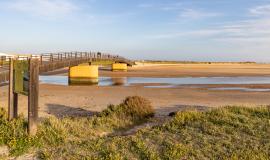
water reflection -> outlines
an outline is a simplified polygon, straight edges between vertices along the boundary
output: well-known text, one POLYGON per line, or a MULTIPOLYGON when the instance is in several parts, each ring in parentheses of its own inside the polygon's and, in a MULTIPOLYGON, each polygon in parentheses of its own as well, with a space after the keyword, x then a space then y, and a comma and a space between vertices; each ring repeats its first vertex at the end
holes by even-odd
MULTIPOLYGON (((270 77, 195 77, 173 78, 158 78, 126 77, 99 77, 99 81, 98 86, 127 86, 135 84, 141 84, 146 87, 153 88, 170 88, 174 87, 178 85, 186 85, 207 84, 270 84, 270 77), (156 86, 150 85, 148 84, 156 84, 156 86)), ((40 76, 40 79, 41 83, 51 84, 64 85, 68 85, 68 77, 66 76, 40 76)), ((258 90, 257 88, 257 91, 268 91, 269 90, 258 90)), ((225 88, 220 88, 220 90, 225 90, 225 88)), ((252 91, 256 91, 256 90, 253 89, 252 91)), ((231 88, 232 89, 236 90, 235 89, 235 88, 231 88)), ((227 88, 227 90, 230 89, 230 88, 227 88)), ((239 88, 236 88, 237 89, 239 90, 239 88)), ((245 90, 247 91, 246 87, 245 90)))
MULTIPOLYGON (((82 84, 80 85, 102 86, 126 86, 128 85, 128 81, 127 77, 99 77, 99 81, 98 84, 82 84)), ((39 78, 41 83, 46 84, 64 85, 73 85, 73 86, 77 85, 77 86, 81 84, 70 84, 67 76, 40 76, 39 78)))
POLYGON ((127 77, 100 77, 99 80, 99 84, 97 85, 102 86, 127 86, 128 84, 128 82, 127 77))
POLYGON ((127 77, 113 77, 111 78, 112 84, 112 85, 117 86, 125 86, 123 85, 127 84, 127 77))

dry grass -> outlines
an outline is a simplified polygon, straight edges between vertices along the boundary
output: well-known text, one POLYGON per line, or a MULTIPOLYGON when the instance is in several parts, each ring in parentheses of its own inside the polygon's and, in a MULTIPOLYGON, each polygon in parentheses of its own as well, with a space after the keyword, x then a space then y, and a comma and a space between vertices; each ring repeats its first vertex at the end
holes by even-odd
POLYGON ((270 155, 270 108, 264 107, 249 108, 237 107, 226 107, 205 112, 200 112, 195 110, 179 112, 169 121, 161 125, 143 128, 133 135, 127 136, 118 136, 113 133, 128 130, 133 126, 146 122, 153 115, 152 108, 148 100, 138 97, 129 97, 117 106, 110 106, 99 115, 87 118, 71 118, 67 117, 62 119, 53 118, 45 120, 40 126, 36 137, 28 137, 25 130, 26 128, 24 120, 20 119, 10 122, 6 121, 5 113, 1 110, 0 117, 0 145, 5 145, 9 147, 11 156, 16 156, 28 153, 33 153, 38 157, 42 159, 143 159, 246 159, 269 159, 270 155))

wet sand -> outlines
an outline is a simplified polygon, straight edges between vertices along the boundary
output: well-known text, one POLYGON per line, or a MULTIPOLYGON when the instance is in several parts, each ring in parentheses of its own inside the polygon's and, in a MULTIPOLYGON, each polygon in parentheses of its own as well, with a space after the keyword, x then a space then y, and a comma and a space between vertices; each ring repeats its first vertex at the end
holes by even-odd
POLYGON ((130 68, 128 73, 118 73, 106 71, 102 71, 100 75, 107 76, 124 76, 124 75, 128 77, 222 77, 245 76, 270 76, 270 64, 181 64, 177 65, 152 65, 140 66, 132 68, 130 68))
MULTIPOLYGON (((92 86, 66 86, 42 84, 40 86, 40 106, 39 110, 40 117, 44 117, 52 115, 61 117, 62 116, 87 116, 100 111, 105 108, 109 104, 118 104, 126 97, 136 95, 144 97, 150 100, 159 115, 164 115, 170 112, 187 108, 193 106, 200 109, 204 109, 208 107, 216 107, 230 105, 242 105, 251 107, 257 105, 266 105, 270 104, 270 92, 257 92, 235 91, 210 90, 207 88, 220 87, 237 87, 260 88, 270 88, 270 85, 266 84, 247 85, 188 85, 178 86, 174 88, 146 88, 141 85, 130 86, 126 87, 122 86, 108 86, 104 87, 92 86)), ((100 74, 103 76, 155 77, 175 77, 192 76, 196 77, 227 76, 270 76, 270 65, 256 65, 252 64, 246 65, 193 65, 182 65, 142 66, 129 69, 129 72, 112 72, 103 69, 100 74)), ((7 100, 8 96, 7 92, 8 86, 4 86, 0 88, 0 106, 7 108, 7 100)), ((19 112, 26 115, 27 107, 27 100, 25 96, 20 96, 19 107, 19 112)), ((64 70, 59 73, 63 74, 64 70)))
MULTIPOLYGON (((175 77, 223 77, 246 76, 270 76, 270 64, 186 64, 160 65, 155 64, 151 65, 141 65, 128 68, 128 72, 111 72, 110 68, 106 67, 102 67, 100 70, 100 76, 121 77, 162 77, 166 78, 175 77)), ((50 72, 43 75, 53 75, 57 74, 62 75, 67 75, 68 68, 62 69, 50 72)))

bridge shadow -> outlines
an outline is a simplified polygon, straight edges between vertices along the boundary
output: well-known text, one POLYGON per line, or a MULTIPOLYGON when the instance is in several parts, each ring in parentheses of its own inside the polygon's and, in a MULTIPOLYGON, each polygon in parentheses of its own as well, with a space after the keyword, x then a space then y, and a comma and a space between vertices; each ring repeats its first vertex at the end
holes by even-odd
POLYGON ((68 106, 57 104, 46 104, 48 109, 47 113, 53 115, 58 118, 71 117, 90 117, 98 114, 98 112, 95 112, 87 110, 80 108, 76 108, 68 106))

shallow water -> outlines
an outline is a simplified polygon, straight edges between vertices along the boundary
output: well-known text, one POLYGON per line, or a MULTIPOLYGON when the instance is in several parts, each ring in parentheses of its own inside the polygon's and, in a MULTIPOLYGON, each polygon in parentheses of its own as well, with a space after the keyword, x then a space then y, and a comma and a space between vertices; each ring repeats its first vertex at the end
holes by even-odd
POLYGON ((227 90, 231 91, 235 90, 239 91, 254 92, 270 92, 270 89, 266 89, 254 88, 237 87, 221 87, 219 88, 209 88, 209 90, 227 90))
MULTIPOLYGON (((117 85, 128 86, 134 84, 142 84, 147 87, 156 88, 171 88, 178 85, 207 84, 270 84, 270 77, 194 77, 172 78, 155 78, 135 77, 100 77, 99 80, 99 86, 110 86, 117 85), (147 84, 160 84, 158 85, 149 85, 147 84)), ((40 79, 41 83, 49 84, 68 85, 68 77, 66 76, 40 76, 40 79)), ((220 90, 224 90, 224 88, 219 88, 220 90)), ((230 89, 234 89, 236 88, 232 88, 230 89)), ((226 88, 229 89, 231 88, 226 88)))

